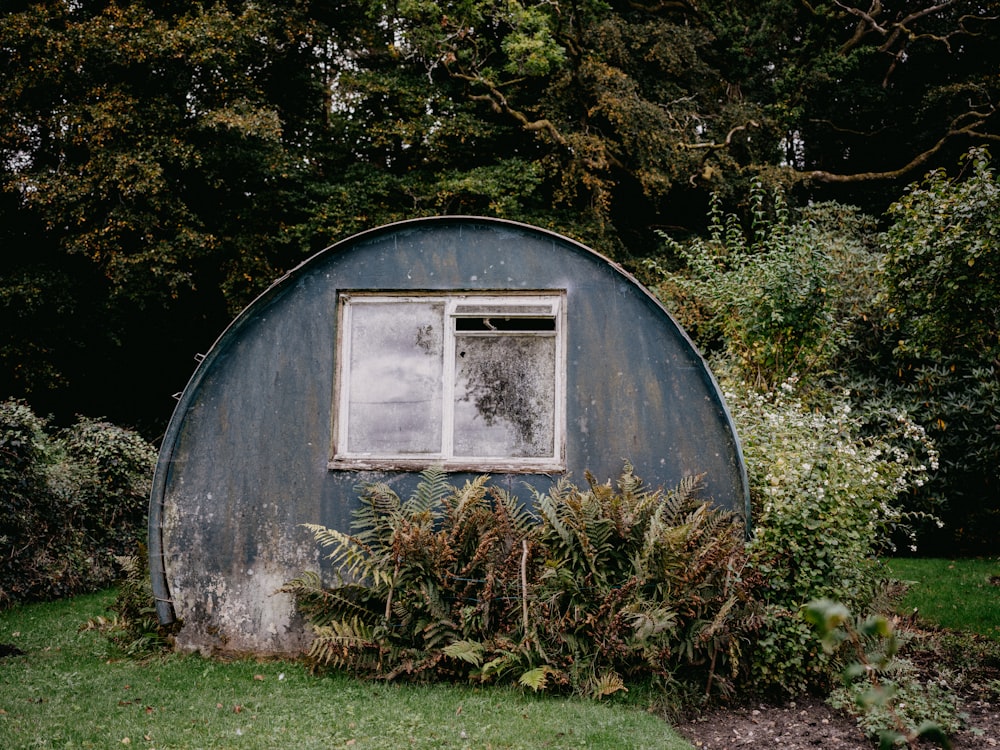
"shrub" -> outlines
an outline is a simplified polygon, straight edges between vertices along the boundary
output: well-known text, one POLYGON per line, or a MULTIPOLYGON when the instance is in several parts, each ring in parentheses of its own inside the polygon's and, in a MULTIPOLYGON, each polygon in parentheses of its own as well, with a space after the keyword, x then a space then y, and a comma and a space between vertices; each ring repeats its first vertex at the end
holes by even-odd
POLYGON ((18 601, 52 598, 90 591, 109 584, 115 579, 113 556, 133 551, 145 528, 145 510, 155 456, 152 448, 132 432, 98 421, 80 418, 74 426, 62 432, 48 431, 46 423, 21 401, 0 402, 0 536, 7 551, 0 565, 0 605, 18 601))
POLYGON ((961 728, 956 698, 944 679, 922 682, 913 662, 899 655, 901 640, 889 620, 883 614, 856 619, 844 605, 825 599, 809 602, 803 612, 805 618, 816 630, 825 651, 830 654, 842 654, 846 662, 842 672, 843 685, 832 692, 828 701, 834 707, 854 714, 865 733, 887 750, 905 745, 912 748, 919 740, 928 740, 947 748, 952 747, 947 736, 961 728))
POLYGON ((65 593, 75 589, 83 562, 68 531, 68 524, 49 481, 49 473, 55 462, 54 448, 45 431, 45 422, 36 416, 27 405, 19 401, 0 402, 0 543, 5 552, 0 563, 0 607, 15 601, 65 593))
POLYGON ((889 544, 892 534, 914 522, 914 515, 898 509, 898 496, 925 477, 936 456, 922 429, 899 413, 880 434, 867 434, 867 425, 853 414, 847 395, 831 396, 826 412, 807 408, 799 398, 793 381, 765 394, 744 388, 720 365, 718 371, 743 442, 750 483, 755 533, 749 547, 750 565, 765 582, 755 593, 764 607, 763 622, 751 658, 751 683, 759 688, 794 693, 828 681, 830 664, 799 614, 809 600, 828 597, 862 613, 869 609, 886 574, 875 557, 889 544))
POLYGON ((545 657, 544 667, 560 677, 565 675, 575 689, 599 696, 623 688, 625 683, 652 677, 664 684, 683 677, 702 684, 707 694, 714 688, 726 689, 740 666, 740 642, 748 606, 744 581, 743 528, 733 515, 715 510, 697 498, 695 478, 689 478, 669 493, 647 490, 627 466, 616 488, 597 484, 589 477, 586 491, 562 481, 547 495, 536 495, 534 507, 540 518, 538 575, 532 591, 530 637, 545 657))
POLYGON ((831 203, 810 207, 793 218, 779 193, 774 195, 770 212, 763 188, 758 184, 751 192, 750 228, 745 231, 738 216, 722 213, 717 197, 712 200, 709 238, 680 243, 666 236, 665 258, 645 262, 646 270, 654 275, 654 285, 661 298, 705 349, 720 349, 741 366, 746 380, 770 388, 791 376, 822 375, 839 366, 839 360, 851 356, 857 322, 863 318, 874 295, 875 263, 873 222, 854 209, 831 203), (683 268, 675 272, 666 270, 672 258, 679 259, 683 268))
POLYGON ((941 507, 953 537, 940 545, 950 553, 956 540, 965 550, 990 551, 1000 529, 1000 409, 1000 185, 987 153, 978 149, 966 156, 964 178, 953 181, 942 171, 932 172, 891 207, 886 217, 892 222, 882 239, 884 255, 881 271, 884 288, 880 301, 886 320, 886 348, 892 351, 891 365, 875 372, 873 377, 887 383, 892 401, 905 406, 930 432, 942 453, 941 470, 913 501, 925 507, 941 507))
POLYGON ((448 487, 440 470, 426 470, 414 495, 402 502, 385 484, 366 487, 351 534, 310 525, 318 543, 327 548, 341 578, 328 589, 310 572, 285 585, 316 632, 309 658, 314 667, 335 666, 386 679, 427 676, 495 681, 516 680, 535 689, 569 689, 598 697, 626 689, 626 681, 657 679, 663 684, 685 678, 685 670, 694 670, 708 691, 726 683, 739 659, 740 612, 747 606, 743 581, 742 528, 734 517, 695 500, 693 479, 671 493, 645 488, 627 466, 616 488, 589 480, 586 490, 561 481, 550 494, 535 494, 530 513, 516 498, 479 478, 458 489, 448 487))
MULTIPOLYGON (((403 502, 387 484, 368 485, 364 489, 351 534, 308 524, 320 545, 331 550, 329 557, 337 572, 338 582, 332 589, 324 588, 317 573, 308 573, 285 585, 316 632, 309 658, 314 667, 330 665, 390 679, 447 670, 446 649, 458 642, 482 641, 486 632, 501 640, 508 636, 520 611, 519 574, 522 545, 532 534, 532 520, 509 493, 487 485, 484 476, 456 490, 447 485, 442 470, 428 469, 411 497, 403 502)), ((455 653, 454 671, 462 672, 462 657, 455 653)))
POLYGON ((114 557, 132 554, 145 537, 151 477, 156 465, 156 454, 153 448, 136 433, 104 421, 80 417, 75 424, 60 435, 60 442, 65 452, 64 464, 71 480, 63 499, 68 510, 72 508, 74 526, 83 530, 94 548, 100 551, 103 566, 109 567, 114 557))

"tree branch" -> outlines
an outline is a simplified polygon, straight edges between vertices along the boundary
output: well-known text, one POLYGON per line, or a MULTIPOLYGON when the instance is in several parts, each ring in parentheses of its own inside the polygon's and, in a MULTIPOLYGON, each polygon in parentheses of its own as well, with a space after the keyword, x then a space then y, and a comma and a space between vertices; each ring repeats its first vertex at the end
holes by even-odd
POLYGON ((696 187, 697 179, 710 180, 715 172, 711 166, 706 164, 707 159, 714 151, 726 148, 731 144, 734 135, 751 127, 759 127, 759 123, 754 120, 748 120, 745 124, 732 127, 722 143, 698 143, 692 144, 684 143, 678 144, 683 148, 691 150, 707 149, 700 161, 701 171, 691 175, 688 180, 689 184, 696 187))
POLYGON ((820 170, 799 173, 799 179, 805 181, 813 181, 829 184, 840 184, 884 181, 902 178, 924 165, 950 141, 955 137, 962 136, 1000 141, 1000 136, 980 133, 976 129, 996 113, 996 107, 987 113, 970 111, 956 117, 952 122, 947 132, 932 146, 916 156, 907 164, 897 169, 878 172, 865 172, 850 174, 838 174, 820 170), (965 120, 968 124, 960 124, 965 120))
POLYGON ((494 112, 512 117, 527 131, 536 132, 547 132, 554 141, 563 147, 567 145, 566 139, 550 120, 546 119, 531 120, 522 112, 511 107, 501 92, 489 84, 490 94, 470 95, 470 99, 474 101, 482 101, 488 103, 494 112))
POLYGON ((722 143, 693 143, 695 144, 684 143, 678 144, 682 147, 690 150, 700 149, 719 150, 727 147, 731 144, 733 136, 738 132, 745 130, 751 127, 759 127, 759 123, 754 120, 748 120, 745 124, 733 127, 728 133, 726 137, 722 143))
POLYGON ((844 55, 860 43, 871 29, 885 33, 877 23, 876 18, 882 11, 881 3, 877 0, 873 0, 871 8, 867 13, 859 9, 846 5, 838 0, 835 0, 835 4, 850 14, 858 17, 859 19, 852 37, 843 44, 838 51, 840 55, 844 55))
POLYGON ((851 37, 843 43, 839 49, 839 54, 845 55, 859 45, 870 34, 875 33, 883 38, 878 50, 888 55, 891 60, 883 81, 883 87, 887 87, 890 79, 904 56, 906 47, 914 40, 928 39, 942 43, 951 52, 951 38, 958 35, 976 35, 976 32, 970 31, 965 24, 970 20, 997 20, 993 18, 981 18, 976 16, 964 15, 958 19, 956 28, 944 34, 922 33, 911 27, 915 23, 955 5, 956 0, 946 0, 917 10, 890 22, 880 18, 883 10, 880 0, 873 0, 870 8, 867 12, 840 0, 834 0, 835 5, 847 13, 859 19, 851 37))

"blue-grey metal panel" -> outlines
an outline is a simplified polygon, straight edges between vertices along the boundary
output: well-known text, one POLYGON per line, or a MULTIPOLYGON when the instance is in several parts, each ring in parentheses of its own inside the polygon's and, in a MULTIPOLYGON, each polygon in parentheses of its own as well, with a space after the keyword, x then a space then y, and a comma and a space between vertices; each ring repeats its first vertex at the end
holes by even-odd
MULTIPOLYGON (((332 442, 338 292, 346 290, 431 291, 565 290, 567 317, 566 465, 571 478, 582 483, 585 469, 602 481, 616 478, 627 458, 649 485, 674 486, 684 475, 705 474, 705 496, 749 516, 748 490, 740 446, 717 384, 690 340, 656 300, 619 267, 577 243, 549 232, 511 222, 467 217, 440 217, 390 225, 353 237, 311 258, 275 283, 228 327, 195 371, 176 408, 161 449, 150 505, 150 567, 161 621, 183 618, 190 648, 286 653, 300 647, 304 637, 286 596, 274 597, 275 588, 303 570, 322 567, 317 548, 299 523, 312 522, 347 530, 359 483, 385 480, 406 495, 417 480, 413 473, 332 471, 328 467, 332 442)), ((528 485, 545 492, 554 477, 513 473, 494 478, 522 495, 528 485)))

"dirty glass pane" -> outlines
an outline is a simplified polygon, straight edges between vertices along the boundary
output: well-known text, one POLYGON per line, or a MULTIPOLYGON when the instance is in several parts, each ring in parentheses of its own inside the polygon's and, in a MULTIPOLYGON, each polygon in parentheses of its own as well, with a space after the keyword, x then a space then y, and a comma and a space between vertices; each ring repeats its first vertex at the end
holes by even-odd
POLYGON ((369 302, 354 300, 351 304, 348 428, 347 452, 355 454, 373 453, 381 455, 436 454, 441 451, 444 305, 442 301, 369 302))
POLYGON ((554 455, 556 354, 556 340, 554 336, 497 335, 493 336, 456 336, 456 381, 454 395, 454 452, 456 456, 481 457, 550 457, 554 455))

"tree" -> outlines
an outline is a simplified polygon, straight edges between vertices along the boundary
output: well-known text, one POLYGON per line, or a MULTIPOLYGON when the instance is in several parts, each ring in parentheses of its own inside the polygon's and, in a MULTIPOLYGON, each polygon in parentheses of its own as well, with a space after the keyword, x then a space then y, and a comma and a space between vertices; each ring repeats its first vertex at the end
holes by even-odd
POLYGON ((996 500, 1000 487, 1000 201, 1000 183, 985 151, 972 151, 964 160, 964 173, 954 181, 939 169, 911 188, 889 209, 891 224, 883 238, 884 307, 887 324, 887 346, 893 349, 889 372, 881 372, 898 402, 906 404, 935 440, 941 454, 941 469, 921 494, 923 502, 940 507, 951 528, 947 538, 966 548, 990 549, 1000 528, 1000 509, 996 500))
POLYGON ((299 250, 281 229, 302 217, 301 184, 311 169, 308 153, 322 137, 322 86, 313 79, 312 20, 294 15, 292 6, 276 6, 272 15, 253 5, 218 4, 206 9, 176 3, 90 3, 36 2, 0 16, 0 64, 5 72, 0 88, 0 186, 4 190, 3 219, 9 220, 0 286, 6 321, 0 352, 5 360, 5 391, 44 400, 48 388, 72 388, 73 409, 93 409, 131 421, 143 404, 123 402, 122 395, 138 391, 142 400, 153 396, 144 386, 162 387, 160 403, 184 381, 186 367, 146 368, 152 358, 167 360, 181 347, 187 364, 199 330, 206 346, 235 310, 299 258, 299 250), (171 385, 155 377, 168 372, 171 385))
POLYGON ((412 195, 417 210, 434 210, 435 187, 455 151, 481 169, 516 154, 534 167, 541 181, 531 184, 530 197, 543 199, 548 215, 576 235, 614 255, 642 254, 652 249, 650 225, 672 224, 699 229, 690 216, 701 215, 710 191, 737 201, 754 179, 797 186, 802 197, 848 199, 877 214, 887 205, 886 185, 895 190, 935 163, 945 163, 971 139, 980 142, 997 138, 995 110, 996 76, 983 62, 1000 29, 997 3, 943 2, 876 4, 863 7, 844 2, 661 2, 648 4, 583 0, 567 4, 421 1, 392 5, 368 3, 366 25, 352 49, 350 74, 338 81, 352 121, 359 125, 380 111, 378 139, 361 139, 359 157, 383 173, 412 184, 415 171, 431 179, 412 195))
MULTIPOLYGON (((5 391, 114 417, 140 411, 153 396, 179 390, 194 350, 206 347, 235 311, 308 254, 358 230, 413 216, 456 212, 502 216, 556 229, 629 264, 659 249, 656 228, 694 234, 706 228, 709 195, 715 193, 727 211, 746 203, 752 184, 790 186, 795 201, 837 198, 876 215, 924 170, 950 163, 956 150, 998 138, 995 108, 1000 80, 988 64, 1000 33, 1000 2, 964 0, 856 3, 845 0, 703 0, 576 0, 566 3, 507 0, 424 0, 382 1, 284 0, 265 4, 228 0, 207 6, 162 0, 133 2, 20 0, 0 15, 0 218, 6 250, 0 269, 5 391), (140 380, 148 387, 134 404, 120 400, 140 380)), ((161 425, 170 402, 161 397, 152 411, 161 425)))

